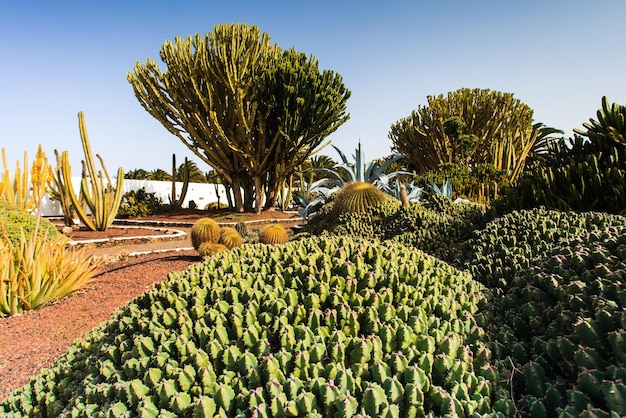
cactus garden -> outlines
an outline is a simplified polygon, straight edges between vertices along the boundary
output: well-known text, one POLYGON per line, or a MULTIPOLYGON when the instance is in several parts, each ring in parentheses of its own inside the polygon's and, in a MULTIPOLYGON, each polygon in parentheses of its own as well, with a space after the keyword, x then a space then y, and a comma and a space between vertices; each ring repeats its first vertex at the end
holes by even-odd
POLYGON ((192 163, 186 159, 180 170, 173 155, 169 212, 160 209, 160 200, 146 190, 123 193, 124 171, 119 167, 114 182, 97 153, 102 169, 96 169, 82 111, 78 121, 84 156, 80 190, 73 187, 68 152, 57 153, 56 171, 39 148, 30 176, 27 161, 11 175, 5 160, 0 186, 0 416, 13 417, 626 417, 626 220, 625 191, 626 107, 603 100, 598 114, 569 140, 553 137, 558 131, 533 120, 533 110, 508 93, 466 88, 435 97, 390 127, 393 155, 368 162, 360 142, 351 161, 336 147, 343 163, 311 158, 348 117, 345 106, 350 94, 338 73, 319 70, 317 60, 293 49, 283 51, 253 25, 217 25, 212 35, 164 42, 160 55, 168 71, 162 72, 153 60, 137 65, 127 77, 140 104, 214 170, 199 177, 224 188, 229 221, 212 216, 220 212, 220 200, 201 210, 193 200, 187 203, 197 217, 185 228, 190 247, 174 255, 152 245, 148 256, 116 248, 118 263, 107 263, 93 252, 80 252, 42 216, 42 198, 47 194, 62 207, 65 230, 77 220, 92 233, 102 233, 123 217, 142 222, 155 213, 172 224, 191 190, 192 163), (296 216, 299 224, 290 229, 277 221, 279 217, 296 216))

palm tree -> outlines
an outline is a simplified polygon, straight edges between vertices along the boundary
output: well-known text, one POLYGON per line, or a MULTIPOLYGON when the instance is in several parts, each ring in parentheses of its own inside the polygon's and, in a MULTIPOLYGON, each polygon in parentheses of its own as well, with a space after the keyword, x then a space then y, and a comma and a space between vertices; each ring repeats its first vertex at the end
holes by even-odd
POLYGON ((140 180, 144 180, 148 179, 149 175, 149 174, 146 170, 142 169, 134 169, 136 170, 131 170, 125 173, 124 178, 127 179, 140 180))
POLYGON ((167 181, 171 180, 171 175, 167 172, 164 170, 160 169, 156 169, 151 171, 148 173, 148 178, 149 180, 162 181, 167 181))

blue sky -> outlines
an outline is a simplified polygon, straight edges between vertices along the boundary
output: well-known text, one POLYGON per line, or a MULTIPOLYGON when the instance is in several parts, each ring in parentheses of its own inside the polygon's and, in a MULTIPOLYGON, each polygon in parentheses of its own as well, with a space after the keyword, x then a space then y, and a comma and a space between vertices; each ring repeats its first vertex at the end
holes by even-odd
MULTIPOLYGON (((369 160, 390 154, 392 144, 387 135, 391 125, 428 101, 426 96, 444 94, 463 87, 484 88, 512 93, 534 110, 534 120, 562 130, 568 136, 595 115, 605 94, 611 102, 626 104, 626 55, 622 46, 626 3, 622 0, 549 0, 505 1, 499 0, 383 1, 156 1, 131 0, 87 1, 7 1, 0 2, 0 147, 5 148, 10 167, 28 151, 31 161, 40 142, 51 160, 55 149, 69 151, 75 175, 80 173, 81 148, 77 112, 84 111, 93 151, 102 155, 110 173, 121 166, 126 170, 141 168, 170 170, 172 152, 180 162, 189 155, 204 172, 210 169, 141 107, 125 77, 138 61, 157 60, 163 41, 211 31, 216 24, 239 22, 257 25, 276 44, 317 56, 321 68, 340 73, 353 96, 347 102, 351 119, 331 136, 334 145, 351 155, 360 139, 369 160)), ((330 146, 324 153, 339 158, 330 146)))

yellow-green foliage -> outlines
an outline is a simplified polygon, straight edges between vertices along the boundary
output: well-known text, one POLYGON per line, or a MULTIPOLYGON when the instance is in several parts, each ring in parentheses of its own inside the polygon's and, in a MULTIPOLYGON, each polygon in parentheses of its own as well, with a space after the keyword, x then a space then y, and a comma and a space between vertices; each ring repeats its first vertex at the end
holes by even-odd
MULTIPOLYGON (((57 300, 83 287, 92 280, 103 263, 85 256, 83 250, 66 249, 66 239, 62 236, 49 240, 38 234, 31 234, 29 238, 22 232, 19 239, 15 243, 4 236, 0 239, 0 303, 0 316, 9 316, 21 314, 25 311, 35 309, 52 301, 57 300)), ((36 225, 35 230, 42 226, 36 225)))
POLYGON ((4 148, 2 150, 2 157, 4 169, 0 176, 0 198, 7 201, 18 210, 29 212, 33 212, 46 191, 49 179, 52 175, 52 169, 48 162, 47 158, 40 144, 35 159, 31 168, 29 168, 28 157, 25 151, 24 156, 23 168, 18 161, 16 163, 15 170, 12 177, 9 171, 4 148))
POLYGON ((218 253, 229 250, 225 245, 213 242, 202 242, 197 249, 198 253, 203 257, 210 257, 218 253))
POLYGON ((259 242, 265 244, 284 244, 288 239, 288 235, 286 229, 282 225, 276 224, 272 224, 265 227, 260 231, 259 236, 259 242))
POLYGON ((347 184, 339 191, 338 191, 333 204, 333 213, 335 217, 345 213, 363 213, 369 208, 377 205, 389 199, 389 196, 370 183, 356 181, 347 184))
MULTIPOLYGON (((22 232, 23 232, 27 240, 34 233, 37 220, 35 216, 29 213, 15 209, 13 205, 6 201, 0 199, 0 231, 3 237, 15 244, 19 242, 22 232)), ((46 239, 51 240, 59 236, 60 234, 51 222, 46 219, 42 218, 39 221, 38 234, 46 239)))
POLYGON ((192 227, 191 232, 191 239, 193 247, 197 250, 201 244, 205 242, 218 243, 220 238, 220 228, 219 224, 215 221, 209 218, 202 218, 195 223, 192 227))
POLYGON ((243 243, 243 239, 236 229, 231 227, 222 227, 220 230, 220 238, 219 243, 224 245, 229 249, 235 248, 241 246, 243 243))

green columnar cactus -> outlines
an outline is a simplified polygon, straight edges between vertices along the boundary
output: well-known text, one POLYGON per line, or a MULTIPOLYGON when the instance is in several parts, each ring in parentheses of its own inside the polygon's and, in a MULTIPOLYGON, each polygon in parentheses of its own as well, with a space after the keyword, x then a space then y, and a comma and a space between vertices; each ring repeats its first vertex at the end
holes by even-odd
POLYGON ((52 199, 60 202, 61 207, 64 217, 64 223, 66 226, 70 226, 74 225, 74 210, 72 206, 72 202, 68 188, 64 186, 62 171, 62 162, 61 157, 57 150, 54 150, 57 162, 57 165, 54 171, 53 177, 48 189, 48 193, 52 199))
POLYGON ((266 244, 284 244, 288 239, 287 232, 284 227, 278 224, 271 224, 262 229, 259 234, 259 242, 266 244))
POLYGON ((205 242, 218 243, 220 238, 220 227, 218 223, 213 220, 209 218, 204 218, 199 220, 192 226, 191 233, 191 239, 193 247, 198 250, 201 244, 205 242))
POLYGON ((333 210, 335 218, 344 213, 363 213, 369 208, 377 205, 389 199, 389 196, 370 183, 355 181, 344 186, 337 194, 333 204, 333 210))
POLYGON ((176 157, 174 153, 172 156, 172 187, 171 196, 169 197, 170 203, 172 210, 180 209, 185 198, 188 190, 189 180, 189 172, 190 172, 187 158, 185 158, 185 162, 183 166, 183 187, 180 195, 177 199, 176 194, 177 170, 176 161, 176 157))
POLYGON ((224 245, 229 249, 235 248, 241 246, 243 243, 243 239, 240 235, 235 228, 227 227, 222 227, 220 230, 220 236, 219 243, 224 245))
POLYGON ((62 187, 70 197, 74 210, 82 223, 91 230, 98 231, 104 231, 111 225, 114 220, 121 202, 124 177, 123 167, 118 168, 116 186, 114 187, 111 179, 100 155, 96 154, 106 177, 105 183, 102 172, 97 170, 95 164, 90 145, 84 120, 84 112, 78 112, 80 134, 85 158, 82 162, 83 166, 80 197, 75 193, 72 183, 68 152, 64 151, 61 156, 62 187))

